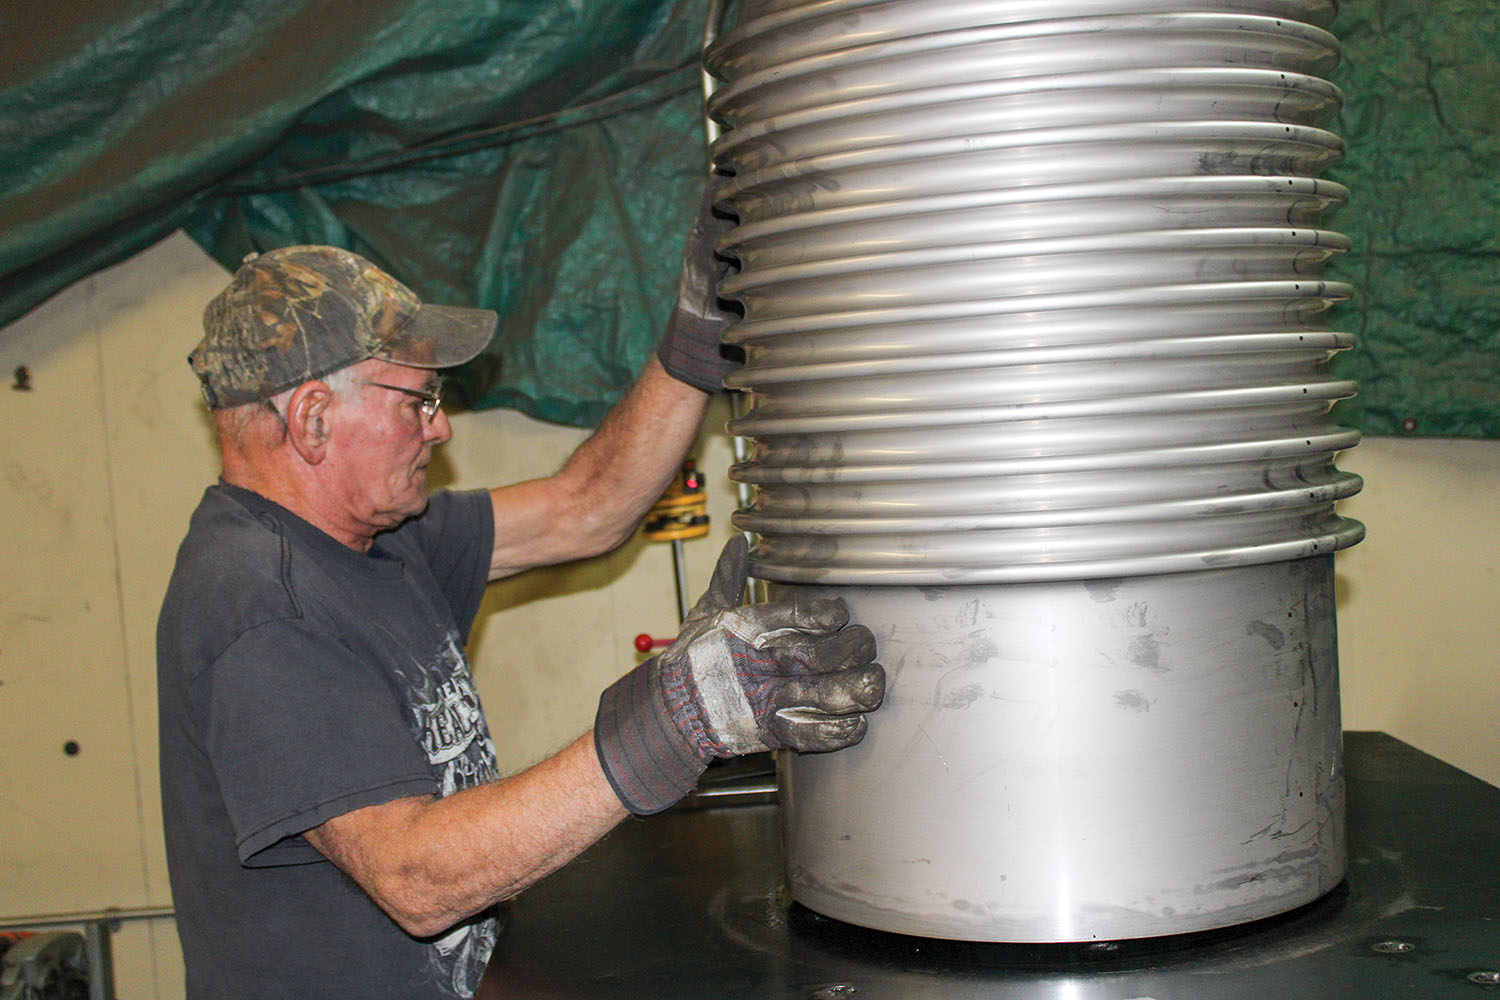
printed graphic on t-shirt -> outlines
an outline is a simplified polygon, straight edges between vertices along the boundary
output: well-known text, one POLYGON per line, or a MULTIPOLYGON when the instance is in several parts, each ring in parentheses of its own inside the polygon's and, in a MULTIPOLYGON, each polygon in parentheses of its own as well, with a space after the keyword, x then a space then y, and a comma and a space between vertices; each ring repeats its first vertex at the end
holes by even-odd
MULTIPOLYGON (((412 713, 412 731, 439 777, 442 796, 498 778, 494 747, 457 633, 450 632, 431 662, 402 672, 412 713)), ((499 932, 494 917, 461 924, 434 942, 429 952, 429 968, 444 996, 473 997, 499 932)))

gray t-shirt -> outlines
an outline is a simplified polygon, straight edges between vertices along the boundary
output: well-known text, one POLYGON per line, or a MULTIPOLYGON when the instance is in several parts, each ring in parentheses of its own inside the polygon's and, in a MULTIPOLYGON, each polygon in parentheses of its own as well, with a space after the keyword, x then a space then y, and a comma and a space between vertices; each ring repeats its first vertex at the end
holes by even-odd
POLYGON ((205 492, 182 545, 158 624, 161 782, 169 872, 186 965, 188 1000, 471 997, 496 936, 496 921, 486 914, 430 941, 411 938, 300 834, 347 811, 403 797, 449 793, 497 778, 493 746, 463 651, 484 588, 495 525, 486 493, 437 493, 424 514, 379 537, 367 556, 356 553, 288 511, 252 492, 221 483, 205 492))

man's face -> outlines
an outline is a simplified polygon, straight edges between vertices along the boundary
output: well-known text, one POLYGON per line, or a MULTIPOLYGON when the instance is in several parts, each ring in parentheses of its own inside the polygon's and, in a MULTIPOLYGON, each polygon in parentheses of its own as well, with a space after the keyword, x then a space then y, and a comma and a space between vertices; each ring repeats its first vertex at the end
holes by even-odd
POLYGON ((329 443, 328 460, 344 511, 358 524, 378 531, 392 528, 425 509, 428 497, 426 474, 433 447, 451 439, 451 426, 440 408, 430 421, 422 411, 422 400, 392 389, 362 383, 377 383, 419 391, 435 391, 439 382, 435 372, 392 364, 374 359, 353 366, 354 384, 339 395, 329 413, 335 429, 329 443))

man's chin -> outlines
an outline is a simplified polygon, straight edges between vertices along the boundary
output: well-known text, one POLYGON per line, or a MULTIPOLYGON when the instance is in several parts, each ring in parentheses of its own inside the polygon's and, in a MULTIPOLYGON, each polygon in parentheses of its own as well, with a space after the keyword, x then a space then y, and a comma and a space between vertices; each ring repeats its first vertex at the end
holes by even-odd
POLYGON ((408 516, 416 516, 424 512, 428 505, 430 497, 430 493, 427 482, 427 466, 423 465, 416 470, 411 481, 412 487, 411 492, 412 500, 411 504, 413 511, 408 516))
POLYGON ((410 502, 384 513, 379 519, 382 523, 381 531, 388 531, 396 529, 407 521, 424 513, 429 504, 429 496, 424 489, 419 496, 414 496, 410 502))
POLYGON ((413 499, 412 503, 403 520, 419 516, 424 513, 428 506, 430 501, 430 497, 428 492, 424 486, 419 495, 413 499))

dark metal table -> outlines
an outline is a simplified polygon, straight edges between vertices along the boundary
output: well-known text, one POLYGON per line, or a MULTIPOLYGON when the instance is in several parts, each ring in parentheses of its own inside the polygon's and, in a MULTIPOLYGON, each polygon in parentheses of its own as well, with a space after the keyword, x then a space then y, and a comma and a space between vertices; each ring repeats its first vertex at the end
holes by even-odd
POLYGON ((1205 1000, 1247 998, 1469 998, 1500 997, 1500 790, 1382 733, 1347 733, 1346 742, 1350 861, 1347 880, 1329 896, 1292 913, 1239 928, 1142 942, 1035 946, 932 941, 859 929, 821 917, 789 901, 784 892, 776 807, 768 802, 679 810, 643 821, 631 821, 516 901, 478 994, 480 1000, 511 998, 781 998, 1083 1000, 1205 1000))

